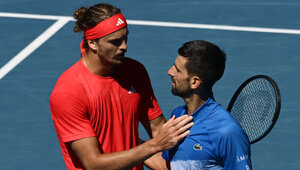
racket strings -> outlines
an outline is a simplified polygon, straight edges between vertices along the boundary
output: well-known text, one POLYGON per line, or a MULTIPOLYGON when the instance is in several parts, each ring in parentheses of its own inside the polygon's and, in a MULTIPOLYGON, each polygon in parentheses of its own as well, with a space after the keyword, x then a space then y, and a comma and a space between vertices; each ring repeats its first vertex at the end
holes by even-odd
POLYGON ((252 81, 246 85, 240 93, 235 102, 232 108, 231 113, 239 122, 248 135, 250 141, 258 138, 272 125, 273 113, 275 112, 276 104, 276 94, 271 83, 264 79, 257 79, 252 81))

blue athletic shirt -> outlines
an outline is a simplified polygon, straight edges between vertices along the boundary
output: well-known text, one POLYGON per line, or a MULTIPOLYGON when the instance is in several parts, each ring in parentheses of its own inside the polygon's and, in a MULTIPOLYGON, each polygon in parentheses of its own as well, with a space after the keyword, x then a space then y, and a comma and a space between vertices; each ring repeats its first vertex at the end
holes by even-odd
MULTIPOLYGON (((193 127, 190 130, 190 134, 176 146, 168 151, 164 151, 162 155, 165 160, 170 162, 171 168, 173 170, 180 170, 209 169, 220 170, 218 169, 235 170, 248 170, 252 169, 250 154, 250 146, 248 136, 235 119, 215 101, 210 98, 192 114, 194 123, 193 127)), ((172 116, 174 115, 177 117, 187 114, 186 106, 180 106, 173 111, 172 116)))

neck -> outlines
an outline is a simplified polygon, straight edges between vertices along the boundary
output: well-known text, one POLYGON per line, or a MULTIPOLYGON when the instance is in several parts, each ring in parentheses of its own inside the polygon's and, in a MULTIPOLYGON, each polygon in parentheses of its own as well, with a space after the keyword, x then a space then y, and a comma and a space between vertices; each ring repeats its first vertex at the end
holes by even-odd
POLYGON ((185 103, 186 103, 188 114, 189 115, 193 114, 196 110, 206 102, 206 100, 202 100, 197 94, 194 94, 189 97, 187 98, 184 98, 185 103))
POLYGON ((89 71, 96 75, 103 77, 107 77, 112 76, 112 72, 113 70, 112 66, 107 64, 103 63, 97 55, 93 53, 88 53, 81 58, 81 59, 83 63, 87 68, 89 71))

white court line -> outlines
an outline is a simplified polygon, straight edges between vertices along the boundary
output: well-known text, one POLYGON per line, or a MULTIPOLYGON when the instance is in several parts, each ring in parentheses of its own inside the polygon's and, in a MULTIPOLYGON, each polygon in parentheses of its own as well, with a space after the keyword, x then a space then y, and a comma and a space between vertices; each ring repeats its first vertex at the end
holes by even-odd
MULTIPOLYGON (((176 27, 185 28, 206 29, 222 30, 233 31, 237 31, 258 32, 273 33, 288 34, 300 34, 300 29, 287 29, 273 28, 251 27, 240 26, 222 25, 199 24, 192 23, 170 22, 153 21, 133 20, 127 20, 128 24, 133 25, 155 26, 162 27, 176 27)), ((67 19, 71 21, 75 20, 71 17, 66 16, 44 15, 28 14, 16 13, 12 13, 0 12, 0 17, 7 17, 20 18, 39 19, 52 20, 67 19)))
POLYGON ((0 12, 0 17, 18 18, 35 19, 51 20, 55 20, 64 19, 73 20, 73 18, 71 17, 66 16, 62 16, 46 15, 42 15, 32 14, 18 13, 14 13, 0 12))
MULTIPOLYGON (((20 63, 53 35, 60 29, 69 21, 74 21, 73 17, 66 16, 44 15, 29 14, 19 13, 12 13, 0 12, 0 17, 22 18, 33 19, 56 20, 58 21, 55 23, 44 32, 19 53, 5 65, 0 69, 0 80, 10 71, 20 63)), ((151 26, 168 27, 190 28, 201 29, 210 29, 219 30, 236 31, 259 32, 269 33, 292 34, 300 34, 300 29, 288 29, 272 28, 250 27, 235 26, 225 25, 217 25, 201 24, 187 23, 169 22, 153 21, 131 20, 127 20, 128 24, 135 25, 151 26)))
POLYGON ((251 27, 236 26, 224 25, 217 25, 201 24, 183 23, 173 22, 169 22, 149 21, 145 21, 131 20, 127 20, 128 24, 137 25, 157 26, 164 27, 176 27, 187 28, 206 29, 222 30, 233 31, 238 31, 257 32, 272 33, 291 34, 300 34, 300 30, 296 29, 287 29, 271 28, 251 27))
POLYGON ((51 37, 67 23, 71 20, 65 18, 64 19, 60 19, 57 21, 46 30, 33 41, 21 51, 7 63, 0 69, 0 80, 8 73, 13 69, 20 63, 25 59, 33 52, 38 48, 46 41, 51 37))

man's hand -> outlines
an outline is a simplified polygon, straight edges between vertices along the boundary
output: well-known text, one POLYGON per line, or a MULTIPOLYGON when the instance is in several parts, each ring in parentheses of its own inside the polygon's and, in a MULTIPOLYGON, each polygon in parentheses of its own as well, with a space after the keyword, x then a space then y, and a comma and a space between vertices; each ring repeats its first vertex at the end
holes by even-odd
POLYGON ((193 122, 191 122, 193 118, 192 117, 192 116, 185 115, 175 119, 175 116, 174 116, 165 123, 160 129, 158 133, 153 139, 160 148, 160 151, 167 150, 175 146, 176 144, 190 133, 189 129, 193 126, 193 122))

